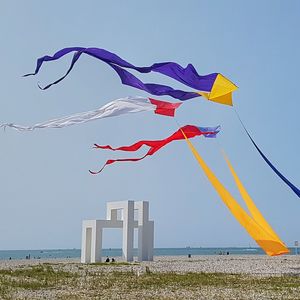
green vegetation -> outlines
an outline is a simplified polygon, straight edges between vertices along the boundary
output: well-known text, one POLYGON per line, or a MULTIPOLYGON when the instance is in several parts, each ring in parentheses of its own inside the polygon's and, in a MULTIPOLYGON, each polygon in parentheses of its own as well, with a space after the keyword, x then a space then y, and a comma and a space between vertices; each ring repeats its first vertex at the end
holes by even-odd
POLYGON ((35 266, 20 267, 16 269, 0 269, 0 299, 59 299, 63 300, 92 299, 197 299, 201 298, 228 299, 300 299, 300 275, 288 275, 276 277, 256 277, 238 274, 210 273, 192 273, 180 274, 171 272, 165 273, 154 272, 148 267, 132 263, 106 263, 89 265, 71 264, 42 264, 35 266))
POLYGON ((47 264, 41 264, 41 265, 24 268, 20 268, 15 270, 9 269, 4 269, 0 270, 0 299, 14 299, 12 292, 19 290, 27 290, 32 291, 56 287, 66 285, 74 282, 78 278, 77 274, 68 272, 61 270, 55 270, 51 265, 47 264))

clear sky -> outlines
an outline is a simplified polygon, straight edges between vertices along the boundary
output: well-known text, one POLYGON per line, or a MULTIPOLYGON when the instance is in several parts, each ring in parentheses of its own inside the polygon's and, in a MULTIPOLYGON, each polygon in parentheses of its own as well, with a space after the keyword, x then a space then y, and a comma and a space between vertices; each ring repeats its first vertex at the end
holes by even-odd
MULTIPOLYGON (((71 57, 45 65, 38 76, 26 78, 20 76, 35 69, 36 58, 69 46, 99 47, 112 51, 136 65, 147 66, 155 62, 174 61, 184 65, 192 62, 201 75, 220 71, 240 87, 234 95, 234 105, 257 143, 280 171, 299 187, 300 183, 299 101, 300 5, 299 1, 107 1, 25 1, 7 0, 0 3, 0 30, 2 39, 0 51, 0 121, 28 125, 76 112, 91 110, 119 97, 148 94, 121 84, 119 78, 107 65, 90 57, 82 57, 67 79, 46 91, 38 90, 37 83, 46 84, 56 79, 65 72, 71 57)), ((21 133, 10 129, 0 132, 0 204, 0 249, 80 248, 82 219, 105 218, 105 201, 122 200, 150 200, 150 214, 155 223, 155 247, 216 246, 256 246, 254 242, 231 215, 205 177, 184 141, 169 144, 154 156, 137 163, 124 163, 111 166, 98 176, 89 175, 88 169, 98 169, 109 157, 125 157, 126 153, 114 153, 91 149, 93 144, 127 145, 140 139, 163 139, 177 129, 173 119, 154 115, 148 112, 97 121, 63 129, 39 130, 21 133)), ((258 207, 286 244, 291 245, 300 237, 299 215, 300 211, 300 200, 272 171, 260 157, 244 133, 232 108, 196 98, 185 103, 178 111, 178 120, 182 125, 223 126, 218 141, 198 137, 192 141, 212 169, 233 194, 240 200, 237 190, 220 153, 220 147, 224 148, 236 170, 258 207)), ((104 238, 104 247, 117 247, 121 246, 120 231, 106 230, 104 238)), ((149 82, 160 82, 181 88, 180 84, 157 74, 141 76, 149 82)), ((172 100, 166 96, 160 99, 172 100)), ((137 154, 144 154, 145 148, 137 154)))

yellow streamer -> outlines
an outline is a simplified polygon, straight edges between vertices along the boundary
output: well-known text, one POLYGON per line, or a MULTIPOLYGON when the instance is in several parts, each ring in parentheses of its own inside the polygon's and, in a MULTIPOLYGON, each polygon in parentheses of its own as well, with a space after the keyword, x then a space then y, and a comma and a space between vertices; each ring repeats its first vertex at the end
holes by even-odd
POLYGON ((270 235, 273 235, 274 238, 280 240, 278 236, 267 222, 259 210, 256 206, 248 193, 242 183, 238 177, 231 164, 224 152, 224 157, 227 164, 229 168, 237 186, 242 197, 247 206, 247 207, 251 214, 254 220, 269 232, 270 235))
POLYGON ((229 163, 232 174, 235 174, 235 179, 241 193, 245 198, 246 203, 255 218, 251 218, 243 208, 239 204, 230 193, 222 184, 206 164, 193 145, 182 131, 186 141, 191 151, 211 183, 219 195, 222 200, 237 220, 246 230, 249 234, 266 253, 271 256, 279 255, 289 253, 289 251, 260 213, 256 207, 248 194, 242 185, 227 158, 227 163, 229 163))

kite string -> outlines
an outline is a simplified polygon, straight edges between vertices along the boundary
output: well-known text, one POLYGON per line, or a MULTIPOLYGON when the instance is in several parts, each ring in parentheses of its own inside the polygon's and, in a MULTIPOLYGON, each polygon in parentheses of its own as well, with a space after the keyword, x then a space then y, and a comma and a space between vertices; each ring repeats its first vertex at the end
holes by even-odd
POLYGON ((173 118, 175 122, 175 123, 178 127, 179 130, 181 127, 181 126, 178 121, 175 117, 175 115, 173 118))

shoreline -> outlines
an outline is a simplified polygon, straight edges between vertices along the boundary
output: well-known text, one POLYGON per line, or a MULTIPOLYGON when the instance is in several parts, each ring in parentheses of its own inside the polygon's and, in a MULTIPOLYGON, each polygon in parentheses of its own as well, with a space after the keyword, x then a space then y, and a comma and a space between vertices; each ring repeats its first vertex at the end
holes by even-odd
MULTIPOLYGON (((262 249, 257 247, 256 248, 252 247, 249 248, 245 247, 227 247, 209 248, 199 247, 201 248, 193 247, 187 247, 185 248, 154 248, 154 256, 186 256, 189 254, 193 256, 203 256, 226 255, 227 253, 232 256, 243 255, 265 255, 262 249)), ((71 249, 38 249, 16 250, 0 250, 0 261, 12 259, 13 260, 25 259, 29 257, 33 259, 70 258, 79 259, 81 255, 81 250, 73 248, 71 249)), ((120 257, 122 254, 122 249, 118 248, 109 248, 107 249, 102 249, 102 257, 120 257)), ((299 249, 295 248, 289 248, 290 253, 285 255, 295 255, 300 254, 299 249)), ((134 255, 136 256, 139 250, 135 248, 134 251, 134 255)))

